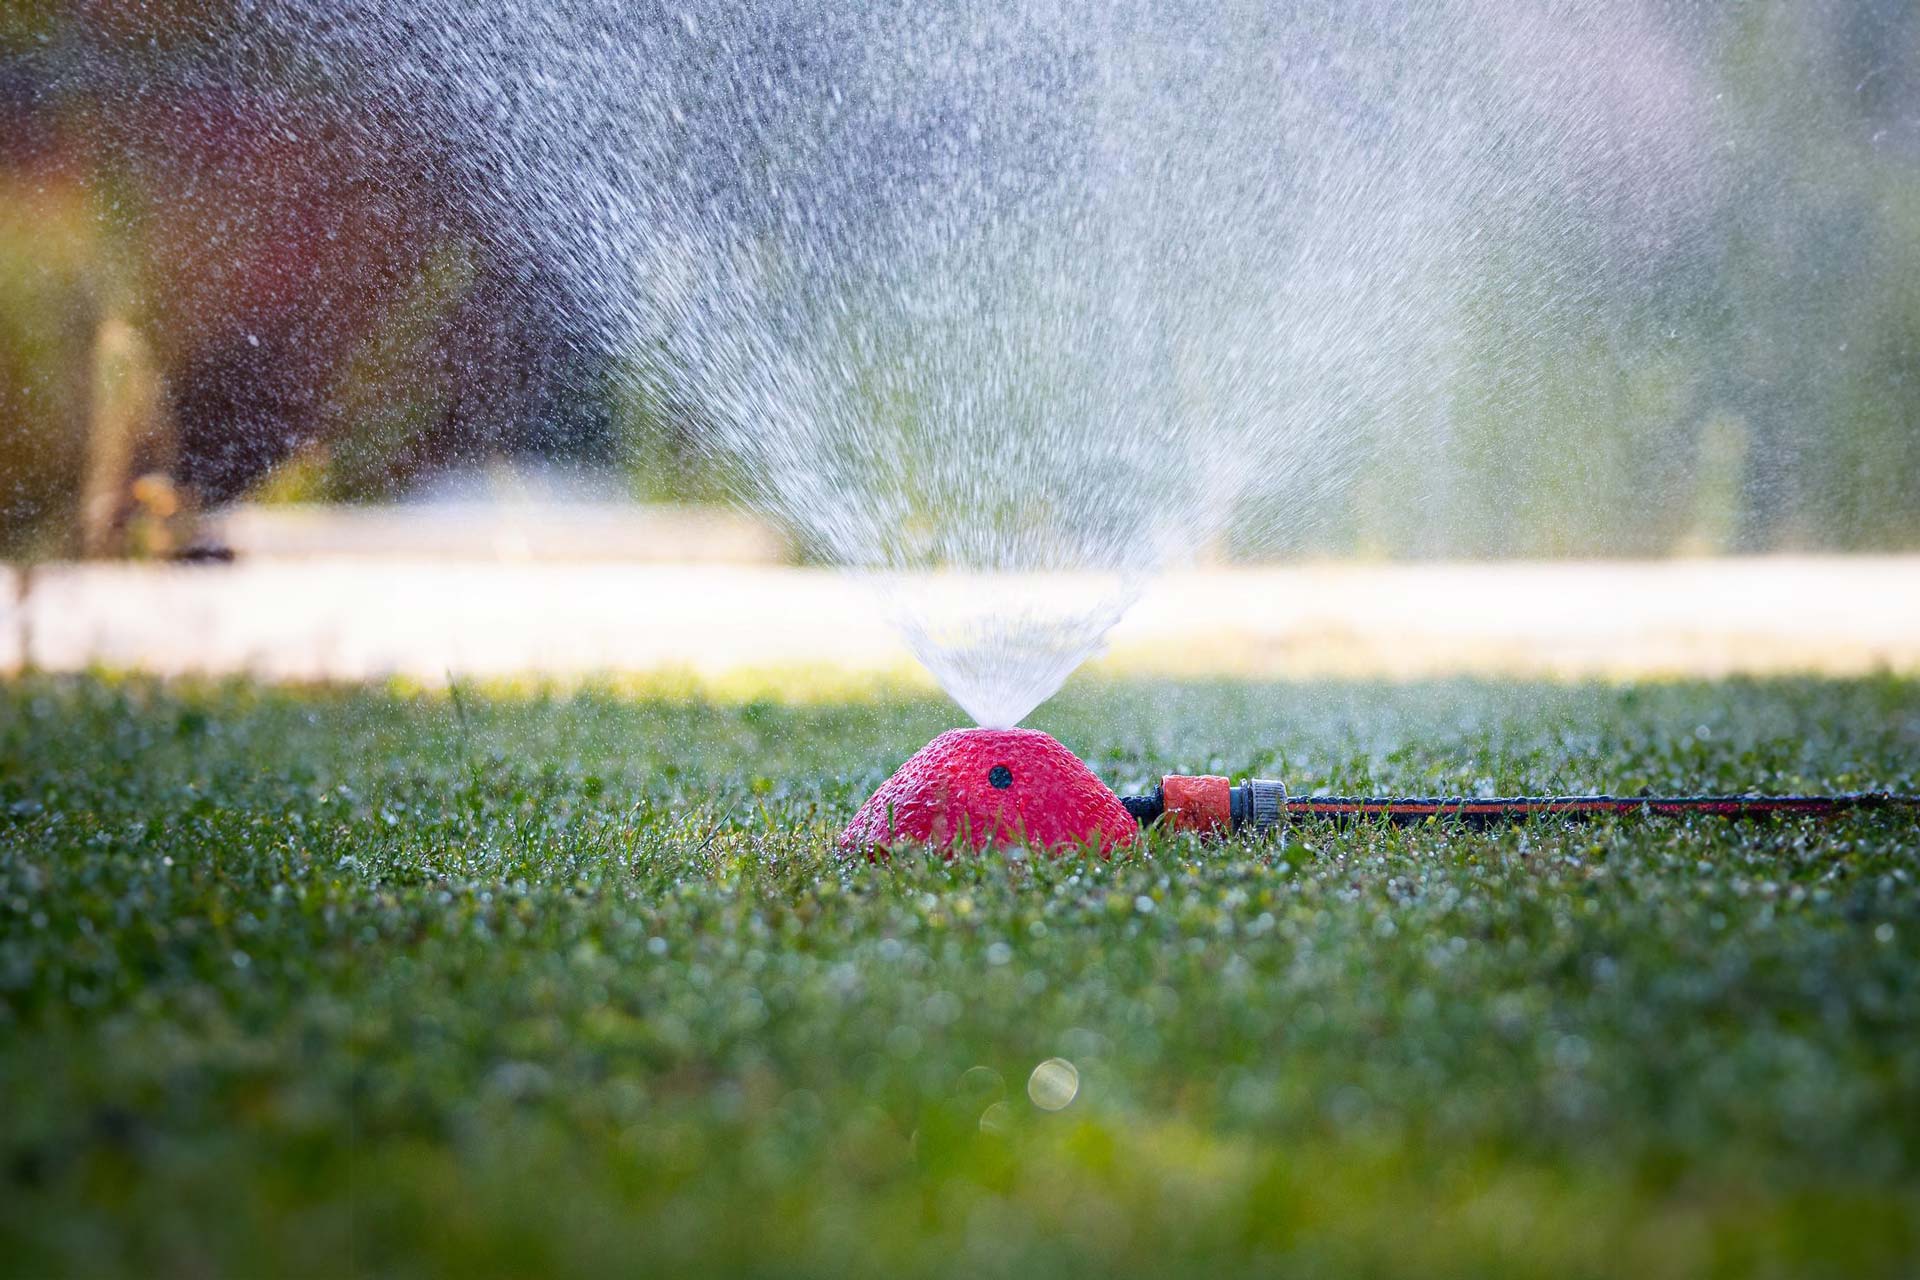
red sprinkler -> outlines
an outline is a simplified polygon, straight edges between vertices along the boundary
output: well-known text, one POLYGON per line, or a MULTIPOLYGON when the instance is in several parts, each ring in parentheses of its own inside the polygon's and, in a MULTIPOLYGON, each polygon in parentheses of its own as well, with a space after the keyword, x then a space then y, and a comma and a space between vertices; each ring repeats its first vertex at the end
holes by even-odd
POLYGON ((1019 843, 1054 852, 1086 846, 1105 854, 1139 836, 1138 820, 1087 766, 1056 740, 1036 730, 1016 729, 955 729, 942 734, 914 755, 868 799, 838 839, 843 850, 858 851, 909 841, 943 848, 966 843, 978 850, 991 843, 1019 843))
POLYGON ((1480 825, 1541 815, 1574 819, 1625 813, 1751 817, 1780 814, 1828 816, 1846 810, 1885 808, 1920 809, 1920 796, 1868 792, 1823 796, 1580 796, 1499 798, 1292 798, 1277 781, 1252 780, 1234 786, 1226 777, 1167 775, 1151 794, 1120 799, 1065 747, 1043 732, 1021 729, 962 729, 945 732, 916 754, 870 797, 838 838, 842 850, 862 853, 908 841, 943 848, 1019 843, 1055 854, 1091 848, 1105 855, 1138 839, 1141 828, 1157 824, 1207 834, 1273 831, 1291 819, 1373 819, 1404 823, 1444 820, 1480 825))

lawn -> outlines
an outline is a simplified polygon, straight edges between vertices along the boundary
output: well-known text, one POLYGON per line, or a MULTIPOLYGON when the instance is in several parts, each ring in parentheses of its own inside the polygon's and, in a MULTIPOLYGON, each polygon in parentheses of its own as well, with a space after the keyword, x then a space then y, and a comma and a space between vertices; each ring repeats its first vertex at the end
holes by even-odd
MULTIPOLYGON (((1634 819, 1496 829, 1297 826, 1274 842, 1207 845, 1178 837, 1123 860, 835 858, 830 838, 866 792, 956 714, 909 690, 732 702, 661 683, 573 691, 325 689, 27 678, 0 687, 0 1273, 22 1276, 509 1276, 715 1272, 767 1276, 1303 1274, 1512 1276, 1911 1275, 1920 1258, 1920 830, 1906 814, 1743 823, 1634 819)), ((1259 772, 1338 792, 1920 789, 1920 683, 1883 679, 1634 686, 1080 683, 1035 717, 1125 791, 1171 771, 1259 772)))

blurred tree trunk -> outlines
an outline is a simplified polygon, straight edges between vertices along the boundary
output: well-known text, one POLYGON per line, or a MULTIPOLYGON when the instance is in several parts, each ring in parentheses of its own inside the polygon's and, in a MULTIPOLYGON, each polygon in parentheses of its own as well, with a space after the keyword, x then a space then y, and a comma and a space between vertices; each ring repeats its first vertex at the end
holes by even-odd
POLYGON ((167 414, 164 383, 149 343, 115 308, 100 319, 93 344, 87 438, 87 465, 79 513, 81 554, 92 557, 128 554, 167 555, 184 543, 180 522, 186 514, 178 492, 168 477, 175 451, 167 414))

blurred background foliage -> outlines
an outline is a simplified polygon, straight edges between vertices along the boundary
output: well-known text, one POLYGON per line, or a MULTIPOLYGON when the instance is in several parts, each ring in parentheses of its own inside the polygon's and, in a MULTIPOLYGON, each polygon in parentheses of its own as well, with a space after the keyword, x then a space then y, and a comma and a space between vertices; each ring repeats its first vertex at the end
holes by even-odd
MULTIPOLYGON (((433 136, 400 105, 346 118, 313 95, 262 97, 221 72, 219 37, 235 20, 232 0, 11 0, 0 8, 0 553, 34 556, 178 549, 179 535, 135 536, 145 519, 252 498, 384 502, 428 489, 451 469, 516 459, 588 477, 593 490, 653 501, 718 501, 730 487, 724 465, 698 449, 694 415, 660 378, 638 377, 584 340, 541 266, 464 209, 433 136)), ((1827 4, 1767 0, 1725 8, 1694 60, 1737 145, 1729 184, 1663 278, 1588 279, 1569 289, 1540 262, 1487 255, 1458 309, 1466 319, 1414 421, 1378 420, 1376 445, 1326 479, 1295 546, 1229 535, 1224 550, 1242 559, 1296 552, 1406 556, 1544 556, 1911 549, 1920 543, 1920 11, 1904 0, 1827 4)), ((1252 502, 1242 529, 1272 528, 1252 502)))

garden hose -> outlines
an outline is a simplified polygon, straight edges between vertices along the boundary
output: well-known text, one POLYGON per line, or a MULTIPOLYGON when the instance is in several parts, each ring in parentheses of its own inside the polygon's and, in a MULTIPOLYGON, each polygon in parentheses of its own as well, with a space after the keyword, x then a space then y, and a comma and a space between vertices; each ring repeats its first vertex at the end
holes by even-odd
POLYGON ((1734 818, 1764 817, 1774 815, 1831 816, 1850 811, 1892 809, 1920 812, 1920 796, 1880 792, 1848 793, 1822 796, 1790 795, 1611 796, 1583 795, 1489 798, 1443 797, 1414 798, 1290 796, 1282 782, 1258 779, 1233 786, 1226 777, 1168 775, 1152 793, 1121 798, 1121 803, 1144 828, 1163 820, 1173 829, 1211 833, 1264 832, 1296 819, 1383 820, 1398 824, 1449 821, 1481 826, 1539 816, 1581 819, 1618 814, 1685 816, 1697 814, 1734 818))

